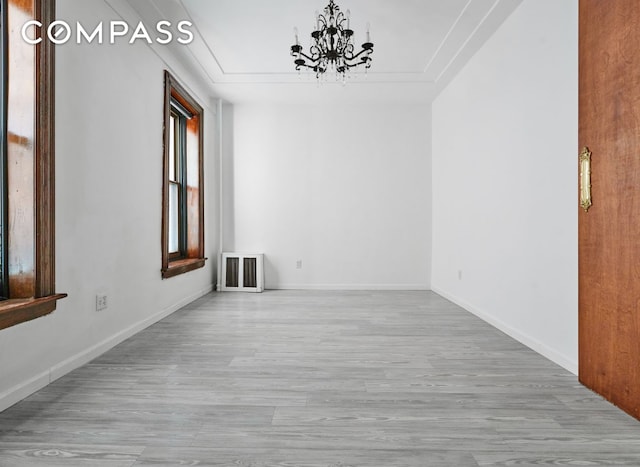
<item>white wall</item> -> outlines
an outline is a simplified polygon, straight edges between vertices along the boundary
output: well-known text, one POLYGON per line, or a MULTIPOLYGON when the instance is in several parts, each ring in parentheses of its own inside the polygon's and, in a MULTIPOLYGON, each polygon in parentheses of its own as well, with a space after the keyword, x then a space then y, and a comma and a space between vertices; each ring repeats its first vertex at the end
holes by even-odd
POLYGON ((577 0, 525 0, 433 103, 433 257, 432 288, 490 322, 571 371, 577 372, 577 189, 576 185, 577 129, 577 0))
MULTIPOLYGON (((210 290, 215 282, 216 260, 218 252, 218 174, 215 109, 209 107, 210 99, 196 80, 174 63, 161 47, 154 51, 146 45, 72 45, 57 46, 56 103, 56 259, 57 291, 69 293, 69 297, 58 302, 58 308, 52 315, 0 331, 0 410, 102 352, 130 335, 210 290), (206 253, 209 259, 205 268, 168 280, 161 280, 161 230, 163 70, 169 68, 205 107, 205 167, 206 253), (108 310, 95 312, 95 295, 99 290, 108 293, 108 310)), ((108 18, 119 19, 103 0, 58 0, 58 16, 74 24, 77 19, 85 25, 93 25, 108 18)))
POLYGON ((225 195, 229 212, 224 213, 225 230, 224 247, 227 251, 262 252, 266 253, 265 280, 267 288, 330 289, 428 289, 430 285, 431 217, 430 108, 423 104, 374 104, 334 101, 317 104, 238 104, 232 109, 233 141, 227 148, 233 153, 225 167, 225 195), (296 269, 297 260, 302 260, 302 269, 296 269))

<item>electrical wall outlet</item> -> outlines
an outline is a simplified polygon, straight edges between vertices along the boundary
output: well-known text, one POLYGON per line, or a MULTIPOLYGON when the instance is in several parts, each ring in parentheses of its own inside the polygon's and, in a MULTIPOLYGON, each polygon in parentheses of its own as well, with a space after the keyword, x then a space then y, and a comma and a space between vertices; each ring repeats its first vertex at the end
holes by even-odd
POLYGON ((105 294, 97 294, 96 297, 96 311, 101 311, 106 309, 107 307, 107 295, 105 294))
POLYGON ((296 265, 296 269, 302 269, 302 260, 297 260, 296 265))

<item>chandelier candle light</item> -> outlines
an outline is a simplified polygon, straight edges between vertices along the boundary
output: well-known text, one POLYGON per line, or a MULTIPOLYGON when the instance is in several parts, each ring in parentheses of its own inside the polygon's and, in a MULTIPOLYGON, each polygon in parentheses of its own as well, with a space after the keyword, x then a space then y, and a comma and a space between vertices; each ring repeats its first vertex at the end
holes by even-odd
POLYGON ((310 55, 305 54, 298 38, 298 30, 294 27, 295 39, 295 44, 291 46, 291 54, 295 59, 296 70, 300 71, 303 66, 314 71, 318 79, 329 69, 334 70, 337 78, 345 82, 348 71, 352 68, 363 65, 366 71, 371 67, 371 55, 373 51, 373 44, 370 40, 369 24, 367 26, 366 41, 359 52, 355 53, 353 42, 354 31, 350 27, 350 11, 346 10, 346 15, 340 11, 339 6, 335 4, 334 0, 330 0, 329 4, 324 10, 324 14, 316 13, 316 20, 315 29, 311 34, 311 45, 309 49, 310 55))

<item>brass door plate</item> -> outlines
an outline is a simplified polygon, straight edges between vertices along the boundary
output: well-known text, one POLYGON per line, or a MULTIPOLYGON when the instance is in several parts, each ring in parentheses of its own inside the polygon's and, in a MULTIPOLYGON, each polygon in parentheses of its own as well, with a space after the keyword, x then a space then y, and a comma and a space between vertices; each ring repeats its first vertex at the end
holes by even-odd
POLYGON ((580 205, 586 213, 592 205, 591 190, 591 153, 588 147, 584 147, 579 155, 580 171, 580 205))

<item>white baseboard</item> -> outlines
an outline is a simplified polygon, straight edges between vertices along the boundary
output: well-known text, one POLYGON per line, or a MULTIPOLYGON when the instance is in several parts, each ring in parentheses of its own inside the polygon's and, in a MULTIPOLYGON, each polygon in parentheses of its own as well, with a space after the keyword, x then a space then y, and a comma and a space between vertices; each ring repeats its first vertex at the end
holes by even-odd
POLYGON ((426 291, 430 290, 429 286, 425 284, 278 284, 274 285, 269 285, 265 288, 272 290, 299 290, 338 291, 426 291))
POLYGON ((192 302, 212 291, 214 286, 212 285, 187 297, 157 313, 132 325, 127 328, 57 364, 24 382, 20 383, 0 394, 0 412, 3 411, 59 378, 96 358, 120 343, 192 302))
POLYGON ((437 287, 432 287, 432 291, 463 308, 499 330, 555 363, 576 375, 578 374, 578 362, 560 353, 534 338, 521 331, 510 326, 486 312, 478 309, 472 305, 460 299, 437 287))
POLYGON ((1 394, 0 395, 0 412, 5 410, 46 386, 50 383, 50 371, 45 371, 13 387, 1 394))

